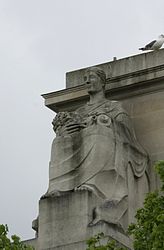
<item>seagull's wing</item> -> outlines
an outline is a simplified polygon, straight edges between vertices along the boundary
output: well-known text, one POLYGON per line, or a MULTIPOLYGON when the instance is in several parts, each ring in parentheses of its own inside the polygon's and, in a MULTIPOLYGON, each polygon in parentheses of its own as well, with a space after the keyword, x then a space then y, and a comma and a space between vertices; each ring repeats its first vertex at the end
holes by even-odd
POLYGON ((154 44, 155 44, 156 40, 153 40, 153 41, 146 45, 145 48, 146 49, 151 49, 154 44))

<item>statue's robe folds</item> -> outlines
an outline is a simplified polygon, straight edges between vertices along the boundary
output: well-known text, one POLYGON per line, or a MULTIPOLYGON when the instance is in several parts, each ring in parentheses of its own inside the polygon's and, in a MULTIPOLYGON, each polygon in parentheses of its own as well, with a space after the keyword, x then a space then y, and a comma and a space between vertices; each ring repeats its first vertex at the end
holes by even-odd
MULTIPOLYGON (((125 228, 122 217, 127 214, 128 206, 128 199, 136 199, 142 195, 138 193, 144 193, 148 191, 148 183, 146 175, 146 169, 148 165, 148 156, 138 142, 136 138, 128 116, 119 102, 105 100, 104 102, 91 105, 87 104, 75 112, 81 116, 81 122, 86 126, 78 132, 71 134, 62 134, 54 139, 52 146, 51 158, 49 170, 49 194, 55 190, 64 191, 74 190, 82 185, 92 190, 98 196, 102 198, 102 206, 96 209, 98 215, 94 222, 98 222, 98 220, 103 220, 109 223, 117 224, 121 224, 122 228, 125 228), (140 188, 140 179, 142 184, 140 188)), ((135 203, 131 206, 136 206, 135 203)))

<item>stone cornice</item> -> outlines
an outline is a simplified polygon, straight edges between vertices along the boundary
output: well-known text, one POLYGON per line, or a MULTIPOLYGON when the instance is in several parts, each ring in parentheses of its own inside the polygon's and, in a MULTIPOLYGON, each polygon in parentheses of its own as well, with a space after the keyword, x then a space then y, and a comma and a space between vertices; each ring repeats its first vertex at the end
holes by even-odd
POLYGON ((142 77, 146 75, 154 73, 152 74, 154 75, 155 73, 159 73, 159 72, 164 70, 164 64, 157 66, 141 70, 133 72, 119 76, 111 78, 110 80, 108 77, 107 82, 111 83, 109 82, 116 82, 124 80, 126 80, 138 77, 142 77))
MULTIPOLYGON (((139 94, 149 93, 153 91, 158 91, 164 88, 164 64, 126 74, 125 74, 110 78, 107 78, 106 93, 108 98, 113 99, 121 100, 122 99, 129 98, 135 95, 141 95, 139 94)), ((84 84, 79 86, 73 87, 58 91, 45 94, 41 95, 45 100, 45 105, 52 110, 56 112, 68 109, 74 109, 79 106, 87 100, 88 95, 84 84)))

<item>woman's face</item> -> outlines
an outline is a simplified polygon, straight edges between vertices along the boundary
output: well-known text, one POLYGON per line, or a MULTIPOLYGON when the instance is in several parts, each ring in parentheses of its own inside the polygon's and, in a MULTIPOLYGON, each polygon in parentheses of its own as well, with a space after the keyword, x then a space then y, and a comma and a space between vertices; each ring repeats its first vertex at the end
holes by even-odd
POLYGON ((103 83, 101 79, 95 72, 91 71, 90 72, 86 72, 84 76, 84 83, 85 83, 87 87, 88 93, 97 93, 103 90, 103 83))

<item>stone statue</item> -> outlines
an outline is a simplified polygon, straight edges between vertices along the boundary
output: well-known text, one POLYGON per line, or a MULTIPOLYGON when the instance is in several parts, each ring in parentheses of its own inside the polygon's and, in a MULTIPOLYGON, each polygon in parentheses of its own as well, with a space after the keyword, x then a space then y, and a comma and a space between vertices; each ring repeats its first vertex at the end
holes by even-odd
POLYGON ((128 115, 122 107, 121 103, 116 101, 111 101, 105 98, 105 92, 106 76, 103 70, 93 67, 85 71, 84 80, 90 98, 88 103, 73 112, 59 112, 53 121, 53 126, 56 136, 52 144, 51 158, 49 169, 49 188, 47 193, 44 197, 54 196, 70 191, 76 191, 85 189, 89 190, 99 197, 102 202, 99 206, 95 208, 93 219, 89 225, 93 225, 101 221, 117 225, 125 231, 128 223, 128 206, 135 207, 143 200, 144 193, 148 192, 148 178, 146 173, 146 169, 148 165, 148 156, 137 140, 128 115))

